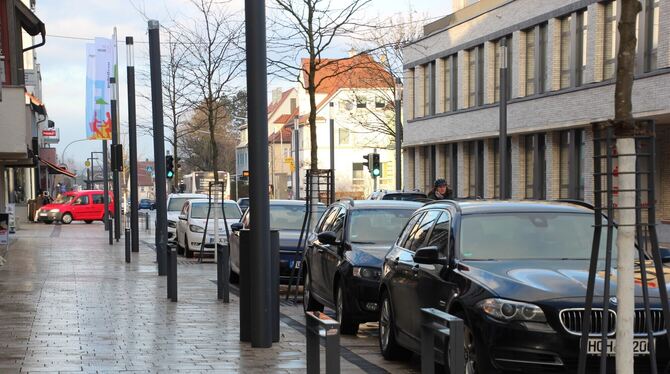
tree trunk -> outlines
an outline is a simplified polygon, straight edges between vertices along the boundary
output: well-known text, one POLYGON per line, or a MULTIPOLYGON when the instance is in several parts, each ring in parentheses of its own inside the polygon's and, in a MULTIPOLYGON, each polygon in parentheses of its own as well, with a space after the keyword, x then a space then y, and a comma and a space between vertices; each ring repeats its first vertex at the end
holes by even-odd
MULTIPOLYGON (((619 177, 618 207, 635 207, 635 191, 636 186, 634 173, 636 164, 634 132, 635 127, 632 111, 632 95, 636 41, 635 30, 637 13, 642 9, 638 0, 622 0, 620 20, 618 25, 619 35, 619 48, 617 56, 617 72, 616 76, 614 132, 617 138, 617 146, 619 177)), ((619 226, 617 240, 617 271, 616 275, 617 287, 616 295, 618 300, 616 328, 616 370, 618 374, 628 374, 633 372, 633 338, 635 301, 634 284, 635 218, 635 210, 622 208, 619 212, 619 226)))

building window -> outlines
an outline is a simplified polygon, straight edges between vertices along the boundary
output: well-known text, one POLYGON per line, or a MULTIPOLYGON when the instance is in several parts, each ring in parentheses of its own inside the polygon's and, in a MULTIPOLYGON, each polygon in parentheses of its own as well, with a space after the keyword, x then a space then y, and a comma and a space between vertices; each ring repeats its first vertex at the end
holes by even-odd
POLYGON ((525 197, 529 199, 543 199, 546 197, 545 180, 546 176, 545 171, 545 138, 544 134, 525 135, 525 197))
POLYGON ((535 64, 536 57, 535 38, 536 32, 539 31, 535 28, 525 31, 526 41, 526 59, 525 61, 526 77, 525 81, 526 85, 525 95, 527 96, 535 94, 535 77, 536 79, 535 64))
POLYGON ((579 129, 575 129, 560 132, 560 160, 559 177, 560 189, 559 194, 560 198, 580 199, 584 200, 584 150, 585 144, 584 131, 579 129))
POLYGON ((355 186, 363 187, 365 184, 364 168, 364 164, 362 163, 353 163, 352 166, 352 185, 355 186))
POLYGON ((580 86, 585 83, 584 79, 587 61, 588 37, 588 13, 585 9, 584 11, 577 13, 577 33, 576 40, 577 46, 576 50, 577 56, 576 63, 577 61, 576 72, 576 85, 580 86))
POLYGON ((539 45, 536 50, 537 58, 537 64, 536 68, 538 73, 537 74, 537 93, 546 92, 548 91, 547 82, 547 47, 548 49, 547 40, 547 23, 543 23, 545 24, 540 25, 536 30, 539 45))
POLYGON ((613 79, 614 77, 616 62, 616 50, 617 28, 617 5, 616 1, 612 1, 605 4, 605 16, 604 39, 604 55, 603 78, 605 80, 613 79))
POLYGON ((511 35, 506 37, 502 38, 495 42, 494 65, 494 102, 499 102, 500 98, 500 71, 502 63, 503 57, 501 54, 502 52, 502 48, 503 40, 507 40, 507 97, 510 98, 511 94, 511 79, 512 75, 511 53, 512 49, 511 42, 511 35))
POLYGON ((339 128, 338 131, 338 135, 339 139, 338 144, 341 145, 346 145, 350 144, 350 130, 345 128, 339 128))
POLYGON ((560 20, 560 88, 562 89, 570 87, 570 77, 571 73, 570 64, 570 24, 572 16, 568 16, 560 20))
POLYGON ((380 109, 381 109, 385 108, 387 104, 385 99, 383 97, 377 96, 375 99, 375 108, 380 109))
POLYGON ((660 0, 646 0, 647 34, 647 41, 645 51, 645 71, 647 72, 657 69, 657 65, 658 57, 657 59, 659 31, 659 14, 660 0))
POLYGON ((435 73, 436 65, 435 61, 424 65, 424 115, 434 115, 436 106, 435 97, 435 73))
POLYGON ((475 102, 476 94, 476 63, 477 47, 468 51, 467 56, 467 69, 468 73, 467 90, 467 106, 472 107, 476 105, 476 100, 475 102))
POLYGON ((476 197, 476 150, 475 141, 467 142, 468 160, 468 197, 476 197))
POLYGON ((356 107, 359 108, 366 108, 367 106, 367 101, 365 97, 356 97, 356 107))
POLYGON ((456 81, 457 69, 455 68, 456 60, 456 56, 450 56, 444 59, 443 87, 443 91, 444 105, 445 112, 455 110, 456 108, 456 95, 454 94, 456 91, 456 81))
POLYGON ((524 141, 525 165, 525 198, 533 198, 533 135, 527 135, 524 137, 524 141))
POLYGON ((499 139, 492 139, 493 149, 493 155, 494 161, 493 159, 494 167, 493 179, 494 191, 494 198, 500 198, 500 150, 499 139))

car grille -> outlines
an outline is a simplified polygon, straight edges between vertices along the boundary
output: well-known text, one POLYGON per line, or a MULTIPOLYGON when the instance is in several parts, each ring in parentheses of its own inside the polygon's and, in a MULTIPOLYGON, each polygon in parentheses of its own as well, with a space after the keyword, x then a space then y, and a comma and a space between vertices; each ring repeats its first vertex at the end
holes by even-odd
MULTIPOLYGON (((565 309, 560 312, 560 321, 566 331, 574 335, 581 335, 584 315, 584 308, 578 309, 565 309)), ((594 308, 591 312, 591 318, 590 335, 600 336, 602 332, 602 328, 604 320, 604 314, 602 309, 594 308)), ((651 309, 650 312, 652 321, 651 322, 652 331, 656 336, 665 333, 663 314, 662 309, 651 309)), ((635 335, 646 335, 646 317, 644 309, 635 309, 634 332, 635 335)), ((614 335, 616 328, 616 312, 609 309, 607 331, 608 335, 614 335)))

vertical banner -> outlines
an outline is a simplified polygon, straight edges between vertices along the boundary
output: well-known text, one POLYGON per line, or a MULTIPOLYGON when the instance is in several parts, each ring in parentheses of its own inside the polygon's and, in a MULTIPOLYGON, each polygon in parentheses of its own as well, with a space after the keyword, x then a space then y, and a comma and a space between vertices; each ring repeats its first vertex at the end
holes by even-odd
POLYGON ((114 60, 115 56, 114 47, 112 40, 104 38, 95 38, 95 44, 87 44, 87 64, 86 87, 86 134, 88 139, 93 140, 111 140, 111 92, 109 79, 114 73, 114 60))

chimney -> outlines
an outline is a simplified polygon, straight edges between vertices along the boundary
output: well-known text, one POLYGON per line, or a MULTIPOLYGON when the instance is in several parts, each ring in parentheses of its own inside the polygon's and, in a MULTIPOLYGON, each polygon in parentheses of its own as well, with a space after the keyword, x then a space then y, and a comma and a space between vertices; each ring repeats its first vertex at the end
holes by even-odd
POLYGON ((350 58, 355 56, 357 53, 356 49, 352 47, 348 52, 348 55, 350 58))
POLYGON ((276 88, 272 90, 272 101, 273 103, 278 101, 281 97, 283 91, 282 88, 276 88))

